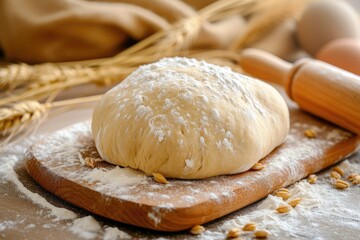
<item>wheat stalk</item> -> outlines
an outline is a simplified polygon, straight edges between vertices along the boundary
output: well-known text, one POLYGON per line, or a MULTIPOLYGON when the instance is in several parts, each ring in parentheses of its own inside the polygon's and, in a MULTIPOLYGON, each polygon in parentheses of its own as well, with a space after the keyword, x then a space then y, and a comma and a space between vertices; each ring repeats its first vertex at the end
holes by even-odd
POLYGON ((97 101, 103 96, 101 95, 97 95, 93 96, 52 102, 41 103, 37 101, 33 100, 29 100, 16 103, 12 104, 7 107, 0 108, 0 135, 1 139, 0 148, 4 146, 11 141, 17 137, 21 133, 23 133, 26 128, 31 131, 36 129, 36 127, 30 129, 30 126, 38 126, 47 116, 50 109, 56 108, 73 106, 74 105, 97 101))
MULTIPOLYGON (((11 104, 7 107, 0 108, 0 136, 5 137, 1 144, 0 142, 0 147, 17 137, 25 128, 35 124, 39 124, 46 118, 48 111, 54 108, 67 107, 73 105, 96 101, 100 99, 102 95, 94 95, 96 96, 85 97, 59 101, 43 103, 35 100, 26 100, 13 104, 11 104)), ((191 52, 189 56, 201 59, 205 59, 218 64, 229 66, 233 69, 240 71, 238 66, 238 62, 241 54, 224 50, 213 50, 204 52, 199 51, 191 52)), ((54 88, 50 92, 55 92, 55 89, 61 89, 65 87, 63 82, 62 82, 49 86, 44 86, 43 88, 54 88), (62 87, 55 88, 53 87, 58 84, 62 87)), ((41 88, 36 90, 34 89, 30 92, 36 94, 41 94, 41 88)), ((46 93, 50 91, 46 89, 46 93)), ((117 71, 116 74, 120 74, 117 71)))
POLYGON ((270 1, 264 1, 264 3, 258 11, 250 20, 245 31, 240 38, 235 41, 229 48, 231 50, 239 50, 244 48, 255 42, 276 27, 286 20, 290 18, 294 18, 298 16, 302 11, 309 0, 274 0, 270 1))
POLYGON ((8 89, 13 90, 19 87, 23 87, 24 91, 16 94, 18 96, 12 96, 7 99, 3 100, 0 104, 4 104, 14 101, 19 101, 25 99, 33 99, 32 96, 39 96, 38 92, 42 93, 41 97, 47 97, 52 92, 45 93, 46 85, 55 85, 56 90, 63 89, 59 83, 71 79, 72 84, 63 83, 67 87, 93 82, 93 75, 105 66, 116 66, 127 69, 136 67, 142 64, 153 62, 163 57, 178 55, 183 51, 189 49, 192 42, 199 32, 202 26, 205 21, 215 21, 228 16, 238 13, 247 14, 253 11, 258 4, 263 1, 257 0, 224 0, 215 2, 200 10, 197 16, 182 19, 174 24, 170 29, 158 32, 111 58, 55 64, 41 64, 33 66, 22 64, 12 64, 0 70, 0 89, 8 89), (42 89, 31 95, 28 91, 38 87, 42 89), (90 79, 84 82, 84 78, 90 79))
POLYGON ((129 61, 129 56, 137 55, 138 54, 142 56, 156 56, 156 60, 168 56, 173 56, 179 54, 183 51, 189 49, 192 42, 199 32, 205 21, 215 21, 236 14, 248 14, 254 11, 258 8, 261 8, 263 1, 259 0, 224 0, 222 1, 217 1, 207 6, 199 11, 197 16, 182 19, 172 25, 171 29, 160 31, 158 32, 111 58, 107 59, 103 59, 99 62, 95 60, 91 62, 87 62, 87 64, 93 64, 95 63, 100 65, 113 64, 122 64, 126 61, 129 61))
MULTIPOLYGON (((120 67, 109 65, 111 66, 102 66, 95 69, 93 74, 65 79, 61 81, 56 81, 51 84, 38 85, 38 87, 26 89, 19 93, 15 92, 5 98, 0 99, 0 106, 12 103, 13 102, 22 101, 30 99, 35 100, 40 100, 45 98, 56 92, 58 92, 82 84, 93 84, 108 85, 121 82, 124 79, 137 68, 135 67, 120 67)), ((187 53, 179 53, 180 56, 184 56, 196 58, 202 60, 206 60, 218 64, 232 67, 235 70, 241 72, 238 62, 241 54, 227 50, 210 50, 206 51, 202 50, 203 51, 190 51, 187 53)))
POLYGON ((3 97, 0 101, 0 106, 6 106, 0 109, 0 133, 5 139, 0 145, 2 146, 19 135, 26 127, 31 130, 29 126, 35 123, 40 124, 41 120, 45 119, 50 109, 57 107, 63 107, 97 99, 101 96, 72 99, 64 101, 41 103, 35 100, 43 99, 68 88, 88 83, 103 84, 108 84, 120 82, 137 67, 142 64, 153 62, 163 57, 178 55, 199 58, 230 66, 234 69, 240 71, 238 66, 239 54, 231 51, 220 50, 195 52, 190 50, 191 44, 205 22, 216 21, 235 14, 247 15, 252 14, 256 15, 245 34, 237 41, 236 48, 240 48, 256 40, 275 25, 299 11, 301 4, 307 0, 298 0, 297 5, 293 1, 285 6, 286 0, 269 0, 265 1, 257 0, 221 0, 214 3, 200 10, 196 16, 180 20, 170 28, 156 33, 111 58, 52 64, 47 63, 32 66, 24 64, 12 64, 0 69, 0 90, 10 90, 0 93, 3 97), (269 3, 278 3, 280 7, 272 7, 273 12, 271 14, 269 3), (268 21, 272 17, 276 18, 272 21, 268 21))
POLYGON ((114 66, 104 66, 96 69, 92 75, 79 76, 71 78, 61 81, 54 82, 51 84, 42 85, 35 88, 31 88, 23 90, 19 93, 15 92, 11 95, 5 98, 0 99, 0 106, 3 105, 9 104, 13 102, 28 100, 30 99, 35 100, 40 100, 45 98, 56 92, 79 85, 88 83, 103 84, 107 85, 118 82, 122 80, 136 68, 122 68, 114 66))

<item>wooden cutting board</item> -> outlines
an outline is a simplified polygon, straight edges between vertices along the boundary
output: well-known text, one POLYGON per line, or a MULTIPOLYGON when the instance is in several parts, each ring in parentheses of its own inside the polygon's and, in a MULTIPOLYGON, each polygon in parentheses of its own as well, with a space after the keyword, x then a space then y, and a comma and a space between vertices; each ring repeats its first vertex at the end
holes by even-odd
POLYGON ((260 161, 266 167, 260 171, 250 171, 236 175, 215 177, 202 180, 181 180, 169 179, 170 183, 165 185, 156 182, 150 177, 136 175, 136 180, 127 177, 119 178, 114 182, 106 182, 106 176, 116 171, 123 176, 125 169, 118 168, 101 160, 94 145, 90 130, 90 122, 80 123, 57 132, 30 147, 25 155, 27 171, 39 184, 52 193, 67 201, 96 214, 121 222, 152 229, 164 231, 177 231, 187 229, 197 224, 202 224, 218 218, 250 204, 263 198, 278 188, 285 187, 311 174, 319 171, 339 161, 357 150, 360 140, 357 136, 298 110, 296 107, 290 107, 291 121, 291 130, 284 144, 277 148, 268 156, 260 161), (304 131, 308 129, 313 129, 318 134, 315 139, 305 138, 304 131), (84 165, 84 158, 96 160, 96 165, 94 169, 84 165))

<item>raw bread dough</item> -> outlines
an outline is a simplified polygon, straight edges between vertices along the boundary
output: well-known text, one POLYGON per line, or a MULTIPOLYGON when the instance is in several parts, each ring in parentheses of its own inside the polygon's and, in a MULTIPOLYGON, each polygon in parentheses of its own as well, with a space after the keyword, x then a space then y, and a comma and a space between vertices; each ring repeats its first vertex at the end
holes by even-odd
POLYGON ((284 141, 289 129, 289 115, 287 106, 279 93, 270 85, 232 71, 230 69, 187 58, 165 58, 158 62, 140 67, 118 85, 106 93, 99 102, 94 110, 92 124, 92 131, 98 151, 103 159, 114 164, 141 170, 148 174, 158 172, 167 177, 187 179, 195 179, 246 171, 284 141))

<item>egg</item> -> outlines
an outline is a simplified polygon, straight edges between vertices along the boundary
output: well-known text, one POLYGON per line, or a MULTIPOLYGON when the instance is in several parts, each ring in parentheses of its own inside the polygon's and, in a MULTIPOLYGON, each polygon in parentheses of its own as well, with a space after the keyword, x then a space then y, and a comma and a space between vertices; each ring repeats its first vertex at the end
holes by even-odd
POLYGON ((333 40, 341 38, 359 38, 360 34, 360 26, 358 14, 356 12, 347 2, 340 0, 316 0, 318 1, 311 2, 304 11, 297 25, 297 36, 299 43, 303 49, 313 56, 326 44, 333 40))
POLYGON ((356 74, 360 76, 360 40, 354 39, 337 39, 327 44, 320 50, 316 56, 317 59, 321 60, 343 69, 356 74))

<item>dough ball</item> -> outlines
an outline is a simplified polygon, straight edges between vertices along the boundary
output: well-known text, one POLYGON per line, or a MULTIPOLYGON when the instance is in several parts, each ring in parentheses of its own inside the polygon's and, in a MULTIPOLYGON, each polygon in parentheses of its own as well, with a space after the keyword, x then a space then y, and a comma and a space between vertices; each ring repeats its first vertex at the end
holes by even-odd
POLYGON ((220 175, 238 173, 246 171, 284 141, 289 129, 289 115, 287 107, 281 95, 272 87, 265 83, 232 71, 230 69, 187 58, 165 58, 155 63, 141 66, 121 83, 106 93, 98 103, 93 113, 92 130, 96 146, 102 158, 111 163, 122 166, 141 170, 148 174, 158 172, 169 178, 197 179, 220 175))

